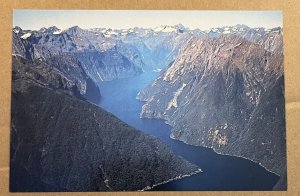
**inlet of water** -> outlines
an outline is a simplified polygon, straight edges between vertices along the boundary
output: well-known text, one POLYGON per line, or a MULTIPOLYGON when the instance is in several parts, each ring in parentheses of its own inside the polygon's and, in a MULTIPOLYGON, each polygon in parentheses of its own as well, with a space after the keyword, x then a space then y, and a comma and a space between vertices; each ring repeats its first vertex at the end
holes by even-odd
POLYGON ((99 106, 112 113, 126 123, 146 133, 157 137, 162 141, 171 147, 174 152, 189 161, 199 166, 203 172, 198 174, 158 186, 153 189, 158 191, 173 190, 187 191, 206 190, 270 190, 280 178, 274 174, 269 172, 259 165, 251 161, 241 158, 217 154, 212 149, 188 145, 170 138, 171 127, 162 120, 154 119, 142 119, 138 117, 143 103, 135 99, 137 93, 158 76, 158 72, 147 72, 133 78, 122 79, 106 82, 101 82, 100 86, 101 96, 101 100, 99 106))

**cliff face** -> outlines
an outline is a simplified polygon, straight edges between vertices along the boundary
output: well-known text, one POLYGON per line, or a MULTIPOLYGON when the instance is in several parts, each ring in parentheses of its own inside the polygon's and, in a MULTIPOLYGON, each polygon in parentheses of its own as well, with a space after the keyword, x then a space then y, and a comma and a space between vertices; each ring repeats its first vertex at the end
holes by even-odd
POLYGON ((38 31, 23 30, 19 28, 14 28, 13 37, 13 53, 27 59, 31 60, 40 59, 40 60, 47 61, 54 56, 72 55, 72 56, 77 57, 85 71, 94 82, 111 80, 119 78, 135 76, 142 73, 142 68, 129 59, 129 54, 126 58, 127 53, 122 53, 115 48, 116 42, 115 40, 107 38, 106 39, 102 33, 94 33, 90 31, 84 30, 78 27, 73 27, 66 30, 62 31, 55 27, 51 27, 47 29, 45 28, 38 31))
POLYGON ((91 103, 83 100, 80 85, 76 86, 79 81, 84 82, 84 76, 76 66, 68 63, 65 66, 73 66, 69 69, 74 69, 72 73, 63 73, 69 68, 61 65, 57 70, 53 58, 50 65, 38 60, 32 62, 19 57, 14 57, 13 62, 12 109, 11 119, 10 190, 14 192, 18 191, 112 191, 149 189, 157 184, 177 178, 199 172, 199 168, 177 156, 165 145, 157 139, 141 132, 127 125, 109 113, 91 103), (72 77, 77 73, 76 80, 72 77))
POLYGON ((162 73, 160 77, 138 94, 137 98, 146 102, 142 108, 141 117, 165 119, 173 128, 171 137, 193 145, 199 145, 213 148, 216 152, 244 157, 260 163, 269 170, 283 177, 286 171, 285 160, 286 156, 285 141, 283 76, 283 67, 282 34, 281 29, 274 29, 260 37, 257 32, 251 36, 247 33, 242 36, 234 34, 223 35, 213 38, 190 38, 172 65, 162 73))
POLYGON ((236 155, 246 157, 259 163, 282 177, 281 184, 277 189, 286 189, 286 147, 285 116, 284 82, 283 75, 271 84, 262 95, 259 103, 252 113, 250 120, 247 122, 243 131, 239 138, 236 142, 231 144, 226 153, 233 151, 236 155))
MULTIPOLYGON (((78 25, 65 30, 59 29, 56 27, 43 28, 37 31, 27 30, 23 30, 19 27, 13 28, 13 53, 28 59, 45 59, 65 53, 71 54, 75 56, 79 55, 81 62, 89 75, 94 81, 101 80, 111 80, 119 78, 134 76, 140 74, 142 70, 146 71, 156 69, 162 69, 169 65, 177 56, 182 47, 191 36, 205 39, 210 38, 217 38, 226 34, 236 35, 252 42, 260 43, 265 41, 265 37, 269 35, 271 30, 272 31, 281 29, 271 29, 257 28, 253 29, 244 25, 239 25, 228 27, 213 28, 209 31, 202 31, 199 29, 191 30, 180 24, 172 26, 165 25, 152 29, 146 28, 112 29, 101 28, 89 29, 81 29, 78 25), (115 64, 116 58, 121 63, 115 64)), ((270 44, 273 41, 269 40, 270 44)))
POLYGON ((81 29, 78 25, 65 30, 59 29, 56 27, 43 28, 37 31, 31 30, 23 30, 19 27, 13 28, 13 53, 27 59, 40 59, 44 60, 58 55, 67 54, 75 56, 82 64, 86 72, 95 82, 100 81, 107 81, 115 79, 134 76, 140 74, 144 71, 156 69, 161 69, 165 67, 176 58, 181 47, 191 35, 198 36, 204 36, 203 32, 199 30, 192 31, 180 25, 170 26, 165 25, 154 29, 135 28, 114 30, 102 28, 90 29, 81 29))
POLYGON ((131 31, 125 35, 120 37, 123 42, 136 48, 140 53, 141 58, 146 65, 145 69, 162 69, 169 65, 169 63, 173 61, 176 57, 181 47, 185 42, 191 35, 191 31, 185 28, 181 25, 169 26, 165 25, 154 29, 144 29, 136 28, 131 31))
POLYGON ((82 63, 76 58, 73 55, 63 54, 62 55, 54 56, 47 59, 46 62, 49 67, 56 69, 61 72, 64 76, 66 76, 72 81, 79 91, 83 98, 93 103, 98 104, 100 99, 101 95, 99 88, 96 82, 90 78, 83 67, 82 63))
POLYGON ((117 52, 115 48, 114 48, 104 52, 92 51, 88 51, 78 52, 74 55, 82 62, 84 62, 84 67, 88 75, 95 81, 108 81, 119 78, 125 78, 134 76, 142 73, 142 69, 136 66, 124 56, 117 52))
POLYGON ((46 87, 72 95, 82 99, 85 99, 93 103, 97 104, 100 99, 100 91, 97 85, 87 76, 78 60, 72 56, 66 55, 62 55, 58 56, 54 56, 50 58, 45 62, 41 60, 37 60, 31 61, 18 56, 13 57, 13 80, 24 79, 36 82, 37 83, 46 87))
POLYGON ((140 190, 150 188, 160 183, 199 171, 197 167, 176 156, 161 142, 130 127, 96 106, 86 102, 98 103, 100 95, 96 82, 136 76, 146 70, 160 70, 165 68, 154 82, 138 94, 137 98, 145 102, 140 117, 165 119, 173 128, 171 137, 189 144, 209 147, 220 153, 244 157, 259 163, 282 178, 275 188, 281 190, 286 189, 286 154, 285 141, 282 28, 268 29, 260 28, 252 29, 244 25, 229 27, 215 28, 208 32, 187 29, 181 25, 163 26, 153 29, 134 28, 117 30, 105 29, 93 29, 85 30, 76 26, 63 31, 55 27, 43 28, 38 31, 24 30, 18 27, 13 28, 13 76, 11 149, 11 191, 42 191, 140 190))

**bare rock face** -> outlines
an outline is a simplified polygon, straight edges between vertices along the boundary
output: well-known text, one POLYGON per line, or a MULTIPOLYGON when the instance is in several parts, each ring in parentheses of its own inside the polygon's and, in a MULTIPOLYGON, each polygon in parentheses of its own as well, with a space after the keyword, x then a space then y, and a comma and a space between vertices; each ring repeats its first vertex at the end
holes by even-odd
MULTIPOLYGON (((160 77, 138 94, 137 98, 145 102, 140 117, 155 118, 165 119, 173 128, 171 137, 185 142, 189 144, 210 147, 220 153, 244 157, 259 163, 271 171, 281 176, 285 176, 286 170, 285 126, 284 121, 283 60, 282 30, 276 28, 261 35, 262 29, 250 30, 242 34, 234 33, 222 34, 213 38, 190 38, 185 45, 172 65, 161 73, 160 77)), ((281 188, 285 190, 286 183, 281 188)))
POLYGON ((199 168, 176 155, 164 144, 159 140, 129 126, 99 107, 84 100, 81 92, 84 81, 84 75, 71 57, 65 56, 67 63, 56 68, 55 60, 51 59, 51 66, 39 60, 31 61, 18 57, 13 58, 12 112, 11 118, 10 183, 10 192, 29 191, 112 191, 135 190, 146 190, 163 183, 200 172, 199 168), (73 69, 72 73, 67 71, 73 69))
POLYGON ((100 81, 107 81, 122 78, 130 77, 138 75, 145 71, 156 69, 161 69, 167 66, 170 62, 174 61, 181 47, 192 35, 197 36, 204 36, 205 34, 199 30, 192 31, 180 25, 170 26, 165 25, 154 29, 136 28, 114 30, 102 28, 90 29, 81 29, 78 25, 65 30, 59 29, 55 26, 47 28, 43 28, 37 31, 27 30, 23 30, 19 27, 13 28, 13 53, 29 60, 38 59, 46 60, 54 56, 58 56, 64 54, 74 55, 82 64, 86 72, 95 82, 100 81))
POLYGON ((89 76, 95 81, 108 81, 113 80, 119 78, 126 78, 138 75, 142 73, 142 69, 136 66, 124 56, 119 53, 115 48, 103 52, 93 51, 88 51, 78 52, 74 55, 80 60, 78 61, 84 62, 84 67, 89 76))
MULTIPOLYGON (((82 99, 85 99, 93 103, 98 103, 101 97, 99 88, 86 74, 82 67, 81 63, 77 59, 72 56, 68 55, 60 55, 58 56, 54 56, 50 58, 45 62, 41 60, 37 60, 31 61, 18 56, 13 56, 13 79, 15 80, 20 79, 24 79, 34 81, 39 84, 43 86, 75 96, 82 99)), ((25 84, 20 83, 21 86, 25 84)))
POLYGON ((226 153, 230 153, 230 150, 234 151, 235 155, 246 157, 259 163, 275 173, 281 176, 279 184, 274 187, 279 190, 287 188, 286 181, 286 146, 285 117, 284 80, 282 75, 262 94, 261 99, 258 105, 254 110, 250 119, 246 124, 243 132, 240 138, 236 142, 231 144, 226 153))
POLYGON ((13 31, 13 53, 27 59, 32 60, 39 59, 44 61, 48 61, 54 56, 71 55, 78 58, 88 76, 94 80, 94 82, 101 81, 105 81, 119 78, 135 76, 142 73, 142 68, 136 65, 123 54, 115 49, 116 41, 112 39, 106 39, 102 33, 94 33, 90 31, 84 30, 76 26, 63 31, 55 27, 45 28, 38 31, 32 31, 28 30, 24 31, 21 29, 16 27, 13 31))

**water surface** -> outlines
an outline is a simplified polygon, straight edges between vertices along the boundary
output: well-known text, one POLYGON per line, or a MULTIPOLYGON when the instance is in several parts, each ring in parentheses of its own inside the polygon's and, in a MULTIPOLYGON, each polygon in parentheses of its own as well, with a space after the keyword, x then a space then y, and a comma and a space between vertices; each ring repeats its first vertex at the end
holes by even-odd
POLYGON ((246 159, 218 154, 208 148, 194 146, 188 145, 184 143, 170 138, 171 128, 169 125, 165 124, 163 120, 153 119, 142 119, 138 117, 143 103, 136 99, 136 94, 160 74, 156 72, 148 72, 135 77, 100 83, 101 99, 99 105, 106 110, 112 113, 126 123, 146 133, 157 137, 173 149, 173 151, 187 160, 199 166, 203 172, 189 177, 174 181, 156 187, 152 190, 162 191, 169 190, 180 190, 184 191, 193 190, 270 190, 280 178, 274 174, 269 172, 259 165, 246 159))

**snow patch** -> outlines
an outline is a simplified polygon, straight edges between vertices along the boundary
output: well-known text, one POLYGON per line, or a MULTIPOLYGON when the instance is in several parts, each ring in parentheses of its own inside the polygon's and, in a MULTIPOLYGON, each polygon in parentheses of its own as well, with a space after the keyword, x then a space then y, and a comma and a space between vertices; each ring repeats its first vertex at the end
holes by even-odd
POLYGON ((168 32, 166 33, 176 31, 176 29, 170 26, 163 26, 159 27, 156 27, 154 30, 154 32, 168 32))
POLYGON ((16 58, 16 56, 24 58, 24 57, 19 54, 13 53, 12 56, 15 56, 16 58))
POLYGON ((60 34, 62 33, 62 30, 56 30, 58 31, 54 31, 53 34, 57 34, 55 35, 60 34))
POLYGON ((271 31, 271 29, 265 29, 265 33, 266 31, 267 33, 271 31))
POLYGON ((20 37, 23 39, 26 39, 31 36, 31 33, 26 33, 20 37))
POLYGON ((211 31, 212 32, 214 33, 219 32, 219 29, 217 28, 212 28, 211 31))
POLYGON ((20 31, 21 30, 17 29, 12 30, 17 34, 20 32, 20 31))
POLYGON ((118 33, 110 30, 109 30, 105 32, 104 35, 105 37, 109 37, 113 35, 116 35, 117 37, 118 33))

